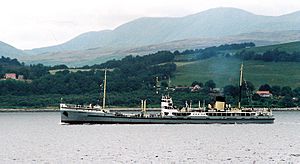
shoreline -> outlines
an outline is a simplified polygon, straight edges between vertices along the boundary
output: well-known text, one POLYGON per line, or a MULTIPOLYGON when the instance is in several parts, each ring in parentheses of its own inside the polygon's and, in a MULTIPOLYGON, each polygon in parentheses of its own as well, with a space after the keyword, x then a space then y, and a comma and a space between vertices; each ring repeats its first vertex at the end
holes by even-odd
POLYGON ((300 111, 300 107, 293 107, 291 108, 273 108, 272 111, 300 111))
POLYGON ((8 108, 0 108, 0 113, 3 112, 59 112, 59 111, 58 107, 57 109, 53 108, 35 108, 37 109, 33 108, 14 108, 16 109, 8 108))
MULTIPOLYGON (((0 108, 0 112, 58 112, 61 111, 57 108, 0 108)), ((112 111, 117 112, 126 112, 134 111, 136 112, 142 110, 139 108, 108 108, 112 111)), ((300 111, 300 107, 294 107, 290 108, 273 108, 272 111, 280 111, 282 112, 287 111, 300 111)), ((151 112, 151 111, 155 112, 156 111, 160 111, 160 108, 148 108, 147 111, 151 112)))

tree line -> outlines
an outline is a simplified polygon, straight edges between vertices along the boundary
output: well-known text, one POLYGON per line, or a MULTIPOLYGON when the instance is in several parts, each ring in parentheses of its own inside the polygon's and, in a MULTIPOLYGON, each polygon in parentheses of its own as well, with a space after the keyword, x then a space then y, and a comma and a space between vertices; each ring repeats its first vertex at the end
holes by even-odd
POLYGON ((201 49, 187 50, 181 51, 183 52, 175 51, 174 53, 177 57, 182 56, 190 56, 190 58, 180 58, 175 61, 190 61, 207 59, 213 57, 217 56, 220 51, 233 50, 238 50, 240 49, 253 47, 256 45, 252 42, 244 42, 246 43, 242 43, 236 44, 237 43, 229 44, 225 44, 218 46, 214 46, 201 49))
POLYGON ((243 60, 259 60, 267 62, 300 62, 300 52, 296 52, 288 53, 288 52, 276 49, 272 50, 267 50, 266 52, 262 53, 258 53, 254 51, 250 51, 244 50, 235 54, 235 58, 236 57, 243 60))
MULTIPOLYGON (((272 95, 272 97, 262 97, 258 95, 255 91, 256 89, 254 85, 250 82, 245 80, 242 86, 242 95, 243 99, 242 103, 247 106, 262 107, 268 106, 269 107, 290 107, 299 106, 300 104, 300 87, 299 87, 292 89, 292 88, 288 86, 284 86, 282 87, 277 85, 271 86, 269 84, 265 84, 261 85, 258 89, 258 91, 269 91, 272 95)), ((231 102, 235 102, 235 104, 239 94, 239 86, 228 85, 224 87, 224 96, 231 102)))

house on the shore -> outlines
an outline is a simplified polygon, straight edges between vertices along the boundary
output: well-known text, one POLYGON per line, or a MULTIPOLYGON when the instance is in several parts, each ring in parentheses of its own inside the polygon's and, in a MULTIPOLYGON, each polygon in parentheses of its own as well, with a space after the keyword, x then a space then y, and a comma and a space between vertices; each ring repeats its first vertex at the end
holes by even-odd
POLYGON ((191 92, 196 92, 202 89, 201 88, 199 85, 196 85, 191 88, 191 92))
POLYGON ((18 75, 15 73, 7 73, 3 76, 5 77, 1 79, 0 80, 15 80, 27 82, 31 82, 31 80, 27 79, 24 78, 24 75, 18 75))
POLYGON ((258 94, 260 97, 269 98, 273 96, 271 92, 270 94, 270 91, 257 91, 256 94, 258 94))
POLYGON ((7 73, 4 75, 4 79, 15 79, 16 81, 17 77, 16 73, 7 73))

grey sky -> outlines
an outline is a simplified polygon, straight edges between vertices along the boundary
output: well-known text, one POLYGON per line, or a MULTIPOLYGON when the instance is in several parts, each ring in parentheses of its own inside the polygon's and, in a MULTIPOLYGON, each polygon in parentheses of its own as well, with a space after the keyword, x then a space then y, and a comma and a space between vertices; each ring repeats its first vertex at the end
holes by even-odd
POLYGON ((234 7, 243 9, 259 15, 270 15, 275 16, 289 13, 300 10, 300 0, 208 0, 120 0, 1 0, 0 11, 0 40, 21 49, 27 49, 53 45, 62 43, 69 40, 82 33, 90 31, 97 31, 107 29, 113 29, 117 26, 140 17, 175 17, 188 15, 212 8, 221 7, 234 7))

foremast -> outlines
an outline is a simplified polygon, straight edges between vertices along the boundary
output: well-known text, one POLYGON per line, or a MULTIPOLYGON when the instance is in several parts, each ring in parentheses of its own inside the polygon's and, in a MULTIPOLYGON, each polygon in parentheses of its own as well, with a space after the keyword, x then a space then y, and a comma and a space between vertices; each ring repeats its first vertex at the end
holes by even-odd
POLYGON ((103 87, 103 100, 102 109, 105 109, 105 105, 106 101, 105 103, 106 99, 106 81, 107 73, 107 69, 105 69, 104 75, 104 79, 103 84, 104 82, 103 87))

